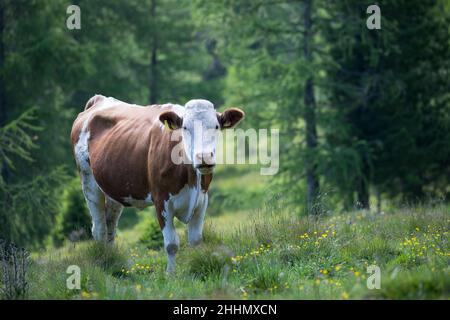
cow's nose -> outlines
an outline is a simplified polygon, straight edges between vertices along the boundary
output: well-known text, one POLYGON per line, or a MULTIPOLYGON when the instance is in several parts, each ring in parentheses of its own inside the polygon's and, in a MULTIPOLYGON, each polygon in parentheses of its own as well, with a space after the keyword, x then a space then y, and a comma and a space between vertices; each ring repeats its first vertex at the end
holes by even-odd
POLYGON ((212 152, 209 152, 205 153, 200 153, 196 154, 196 159, 197 167, 211 167, 215 165, 214 157, 214 153, 212 152))

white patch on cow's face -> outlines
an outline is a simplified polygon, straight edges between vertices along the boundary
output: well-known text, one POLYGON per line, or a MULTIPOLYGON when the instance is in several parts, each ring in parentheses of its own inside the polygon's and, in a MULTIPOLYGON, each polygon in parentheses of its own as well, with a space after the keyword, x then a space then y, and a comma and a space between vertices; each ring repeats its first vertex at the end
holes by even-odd
POLYGON ((204 174, 211 173, 216 162, 216 152, 219 130, 220 126, 217 118, 217 114, 212 103, 206 100, 190 100, 185 106, 185 110, 183 115, 182 132, 184 149, 187 157, 192 164, 200 173, 204 174))

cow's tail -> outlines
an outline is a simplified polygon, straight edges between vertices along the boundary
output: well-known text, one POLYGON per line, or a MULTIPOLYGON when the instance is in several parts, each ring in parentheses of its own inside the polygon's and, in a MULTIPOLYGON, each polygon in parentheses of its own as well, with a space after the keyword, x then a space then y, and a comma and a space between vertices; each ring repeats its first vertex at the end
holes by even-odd
POLYGON ((105 98, 103 95, 99 95, 97 94, 90 98, 87 102, 84 110, 86 110, 90 108, 96 104, 96 103, 105 98))

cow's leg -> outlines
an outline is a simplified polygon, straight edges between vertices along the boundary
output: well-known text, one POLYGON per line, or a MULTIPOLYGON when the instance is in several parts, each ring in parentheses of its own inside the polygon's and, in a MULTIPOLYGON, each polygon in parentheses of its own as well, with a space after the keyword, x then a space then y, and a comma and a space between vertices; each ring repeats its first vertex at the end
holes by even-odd
POLYGON ((107 242, 111 244, 114 243, 115 236, 116 234, 116 229, 123 209, 123 205, 107 196, 106 199, 106 214, 107 236, 107 242))
POLYGON ((95 240, 100 241, 106 241, 107 228, 106 224, 105 205, 105 197, 103 193, 100 189, 96 182, 92 172, 81 172, 82 187, 83 191, 87 204, 89 210, 92 218, 92 234, 95 240))
POLYGON ((164 240, 164 247, 167 253, 168 259, 167 267, 166 272, 170 274, 175 272, 175 265, 176 267, 175 258, 176 252, 178 251, 179 245, 179 238, 174 225, 174 215, 173 210, 166 207, 162 204, 155 203, 156 210, 160 226, 161 227, 164 240))
POLYGON ((208 202, 208 195, 206 194, 202 205, 195 210, 194 214, 188 224, 188 239, 189 245, 194 246, 199 244, 202 240, 203 227, 205 214, 208 202))
POLYGON ((162 231, 164 239, 164 244, 168 257, 167 270, 166 268, 167 273, 171 273, 175 272, 175 268, 176 264, 175 259, 176 252, 178 251, 179 245, 179 239, 178 235, 174 226, 173 215, 167 215, 171 216, 166 219, 165 225, 162 231))

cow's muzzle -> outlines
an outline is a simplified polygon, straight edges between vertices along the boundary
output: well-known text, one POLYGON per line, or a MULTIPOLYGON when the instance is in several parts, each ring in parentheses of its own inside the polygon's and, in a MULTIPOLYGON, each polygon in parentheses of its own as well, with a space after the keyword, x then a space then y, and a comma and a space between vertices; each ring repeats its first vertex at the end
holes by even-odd
POLYGON ((205 167, 210 167, 215 165, 215 160, 214 153, 212 152, 208 152, 206 153, 200 153, 196 154, 194 163, 196 168, 205 167))

